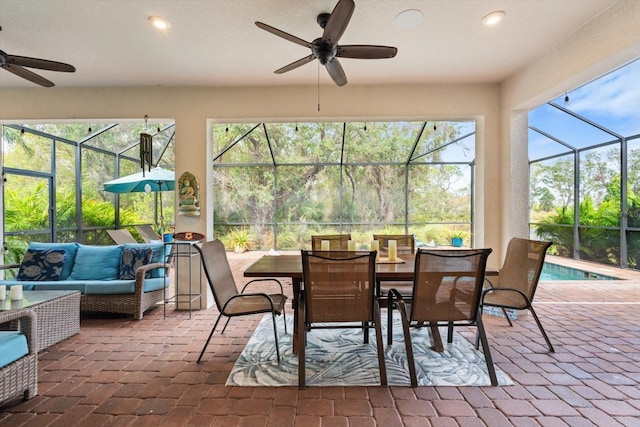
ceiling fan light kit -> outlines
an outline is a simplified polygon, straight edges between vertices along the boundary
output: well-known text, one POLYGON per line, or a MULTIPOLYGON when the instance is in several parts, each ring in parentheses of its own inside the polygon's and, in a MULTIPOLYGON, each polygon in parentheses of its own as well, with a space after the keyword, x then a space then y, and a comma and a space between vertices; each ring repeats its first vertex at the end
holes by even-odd
POLYGON ((397 53, 397 48, 388 46, 368 45, 339 45, 338 42, 345 31, 348 25, 355 8, 354 0, 339 0, 331 13, 323 13, 317 16, 317 22, 323 30, 322 36, 310 42, 258 21, 254 22, 258 27, 277 36, 310 49, 311 54, 293 62, 275 71, 276 74, 283 74, 317 59, 321 65, 324 65, 333 81, 339 86, 347 85, 347 78, 338 58, 371 59, 393 58, 397 53))

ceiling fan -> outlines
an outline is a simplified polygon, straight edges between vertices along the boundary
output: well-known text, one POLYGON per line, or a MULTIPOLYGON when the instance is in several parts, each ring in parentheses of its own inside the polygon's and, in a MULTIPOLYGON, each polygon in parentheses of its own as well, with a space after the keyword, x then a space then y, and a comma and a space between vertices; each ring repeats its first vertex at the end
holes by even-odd
POLYGON ((339 0, 331 13, 325 13, 318 15, 317 22, 324 31, 321 37, 309 42, 261 22, 254 22, 258 27, 275 35, 305 47, 311 49, 311 54, 275 71, 276 74, 282 74, 297 68, 316 59, 325 66, 330 76, 338 86, 344 86, 347 82, 347 78, 338 58, 373 59, 394 58, 398 49, 394 47, 371 45, 338 45, 339 40, 345 31, 353 13, 355 5, 353 0, 339 0))
MULTIPOLYGON (((53 71, 66 72, 75 72, 76 68, 71 65, 64 63, 43 59, 12 55, 0 50, 0 68, 10 72, 18 76, 37 84, 46 87, 53 87, 54 83, 43 77, 23 67, 53 71)), ((3 29, 0 26, 0 31, 3 29)))

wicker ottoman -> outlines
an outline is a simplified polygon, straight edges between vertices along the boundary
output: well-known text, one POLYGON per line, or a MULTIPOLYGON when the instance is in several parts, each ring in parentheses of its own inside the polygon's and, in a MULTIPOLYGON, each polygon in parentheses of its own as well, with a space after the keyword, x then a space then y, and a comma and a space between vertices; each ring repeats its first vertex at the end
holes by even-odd
MULTIPOLYGON (((16 301, 0 301, 0 311, 15 310, 23 308, 31 308, 36 314, 36 351, 40 351, 69 337, 80 332, 80 292, 76 291, 23 291, 24 299, 16 301)), ((21 331, 29 326, 20 325, 21 331)), ((30 322, 26 318, 21 322, 30 322)))

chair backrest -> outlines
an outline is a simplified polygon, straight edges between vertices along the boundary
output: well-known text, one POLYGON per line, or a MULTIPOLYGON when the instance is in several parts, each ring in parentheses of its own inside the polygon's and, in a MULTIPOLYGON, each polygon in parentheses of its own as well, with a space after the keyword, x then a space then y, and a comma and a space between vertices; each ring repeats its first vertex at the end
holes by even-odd
POLYGON ((373 311, 375 284, 375 251, 308 251, 302 250, 302 257, 306 323, 333 322, 362 322, 375 320, 373 311))
POLYGON ((395 240, 397 243, 397 255, 406 254, 415 254, 415 234, 404 235, 406 234, 391 235, 387 234, 383 235, 378 234, 374 234, 373 239, 379 241, 379 246, 381 253, 388 253, 388 240, 395 240))
POLYGON ((546 241, 541 241, 518 238, 512 238, 508 244, 505 260, 502 267, 499 272, 499 285, 517 289, 524 293, 532 302, 543 266, 546 253, 552 242, 546 241))
POLYGON ((118 229, 114 230, 106 230, 107 232, 114 241, 118 245, 130 243, 138 243, 134 236, 130 233, 128 229, 118 229))
POLYGON ((322 240, 328 240, 330 245, 330 250, 348 250, 348 241, 352 239, 350 234, 339 234, 337 235, 311 235, 312 243, 312 250, 317 251, 321 251, 321 244, 322 240))
POLYGON ((228 300, 239 293, 234 280, 231 268, 228 262, 225 248, 222 242, 218 240, 215 240, 206 242, 200 246, 196 244, 194 246, 199 252, 204 272, 218 309, 221 313, 228 300))
POLYGON ((486 268, 487 259, 492 250, 488 249, 466 249, 462 250, 454 249, 441 250, 419 249, 416 255, 413 294, 410 317, 412 321, 475 321, 479 306, 486 268))
POLYGON ((138 232, 143 240, 148 243, 154 240, 162 240, 162 237, 157 234, 157 233, 150 224, 140 225, 135 227, 138 232))

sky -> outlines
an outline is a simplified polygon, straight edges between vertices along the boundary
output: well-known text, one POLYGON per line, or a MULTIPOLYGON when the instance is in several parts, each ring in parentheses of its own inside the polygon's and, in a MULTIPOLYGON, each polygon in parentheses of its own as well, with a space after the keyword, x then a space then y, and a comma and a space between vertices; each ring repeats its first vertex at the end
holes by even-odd
MULTIPOLYGON (((566 108, 609 130, 626 137, 640 134, 640 60, 636 60, 572 91, 568 92, 569 102, 566 108)), ((577 148, 582 148, 612 140, 616 137, 587 124, 551 106, 545 104, 532 110, 529 115, 529 125, 542 130, 577 148)), ((529 131, 529 156, 531 160, 566 151, 568 150, 536 132, 529 131)), ((565 93, 552 101, 564 107, 565 93)))

